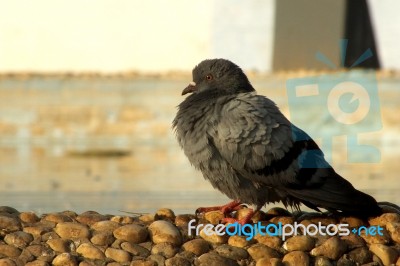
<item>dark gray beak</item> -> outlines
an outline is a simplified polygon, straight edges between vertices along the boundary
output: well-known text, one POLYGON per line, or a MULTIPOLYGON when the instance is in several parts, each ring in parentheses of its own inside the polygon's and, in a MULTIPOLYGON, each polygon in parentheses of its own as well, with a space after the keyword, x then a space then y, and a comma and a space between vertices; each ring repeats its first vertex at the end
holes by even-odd
POLYGON ((194 92, 197 88, 196 87, 196 83, 192 81, 193 82, 190 82, 188 86, 182 91, 182 95, 186 95, 185 94, 194 92))

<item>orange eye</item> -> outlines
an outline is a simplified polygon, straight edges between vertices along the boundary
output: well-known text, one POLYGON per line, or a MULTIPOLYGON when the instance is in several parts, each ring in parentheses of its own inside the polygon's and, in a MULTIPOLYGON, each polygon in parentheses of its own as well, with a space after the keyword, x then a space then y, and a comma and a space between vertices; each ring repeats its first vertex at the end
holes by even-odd
POLYGON ((212 80, 213 78, 214 77, 210 74, 209 73, 206 77, 207 80, 212 80))

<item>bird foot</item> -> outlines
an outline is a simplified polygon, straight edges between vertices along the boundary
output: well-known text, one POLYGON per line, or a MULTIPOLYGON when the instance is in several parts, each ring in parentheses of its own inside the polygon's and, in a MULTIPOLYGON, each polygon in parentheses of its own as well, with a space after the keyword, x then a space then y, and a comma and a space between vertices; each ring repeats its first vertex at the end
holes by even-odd
POLYGON ((221 211, 224 215, 236 210, 240 209, 241 202, 237 200, 236 200, 227 204, 219 206, 209 207, 201 207, 197 209, 196 210, 196 215, 201 214, 199 213, 204 213, 217 210, 221 211))
POLYGON ((242 218, 241 219, 229 218, 223 218, 221 221, 221 223, 237 223, 243 226, 244 225, 250 223, 252 218, 255 213, 252 209, 250 209, 251 211, 242 218))

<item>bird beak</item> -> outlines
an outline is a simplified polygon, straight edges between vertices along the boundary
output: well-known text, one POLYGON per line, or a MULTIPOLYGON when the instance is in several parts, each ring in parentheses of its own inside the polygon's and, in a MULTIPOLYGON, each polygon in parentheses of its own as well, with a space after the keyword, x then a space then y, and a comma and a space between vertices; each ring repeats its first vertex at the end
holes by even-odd
POLYGON ((190 82, 188 86, 182 91, 182 95, 186 95, 185 94, 194 92, 197 88, 196 87, 196 83, 192 81, 193 82, 190 82))

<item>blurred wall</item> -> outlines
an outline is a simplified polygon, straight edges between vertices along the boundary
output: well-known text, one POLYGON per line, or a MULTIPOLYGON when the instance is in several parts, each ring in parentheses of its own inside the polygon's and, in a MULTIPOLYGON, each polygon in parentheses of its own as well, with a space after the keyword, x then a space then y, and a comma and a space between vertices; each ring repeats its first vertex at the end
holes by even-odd
MULTIPOLYGON (((275 0, 219 0, 190 1, 180 0, 153 0, 149 1, 129 0, 112 1, 108 0, 91 1, 87 0, 42 0, 30 1, 16 0, 12 1, 0 0, 0 72, 19 71, 101 71, 105 72, 132 71, 152 72, 176 70, 189 70, 202 59, 214 57, 226 57, 236 62, 248 70, 270 71, 272 67, 272 56, 274 37, 275 0)), ((369 0, 372 16, 375 27, 379 52, 382 58, 382 67, 400 69, 400 52, 397 48, 400 44, 400 18, 395 11, 400 9, 400 2, 395 0, 369 0)), ((325 52, 336 45, 322 35, 314 37, 323 45, 318 49, 325 52)), ((331 12, 330 23, 341 23, 331 12)), ((336 0, 325 0, 324 5, 336 3, 336 0)), ((313 26, 322 28, 322 24, 313 26)), ((298 31, 292 34, 301 35, 298 31)))

